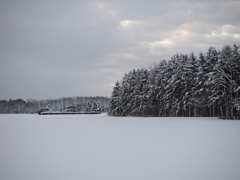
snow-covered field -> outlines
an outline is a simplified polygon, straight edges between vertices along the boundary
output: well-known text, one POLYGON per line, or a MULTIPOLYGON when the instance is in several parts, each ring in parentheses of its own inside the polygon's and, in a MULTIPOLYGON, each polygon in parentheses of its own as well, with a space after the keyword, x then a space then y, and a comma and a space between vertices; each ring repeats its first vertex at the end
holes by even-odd
POLYGON ((110 117, 105 114, 99 115, 47 115, 43 116, 35 115, 0 115, 0 179, 3 180, 240 180, 240 121, 222 120, 215 118, 149 118, 127 117, 110 117))

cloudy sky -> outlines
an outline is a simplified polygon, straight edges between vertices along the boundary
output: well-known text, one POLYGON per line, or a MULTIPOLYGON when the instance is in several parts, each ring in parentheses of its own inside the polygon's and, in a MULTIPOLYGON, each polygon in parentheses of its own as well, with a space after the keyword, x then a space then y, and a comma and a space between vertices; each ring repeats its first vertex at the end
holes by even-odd
POLYGON ((110 97, 113 85, 117 80, 121 80, 125 72, 134 68, 149 67, 163 59, 170 59, 174 53, 189 53, 194 52, 197 56, 200 51, 206 52, 210 45, 220 50, 225 44, 232 45, 240 42, 240 0, 234 0, 156 0, 108 0, 102 1, 84 0, 0 0, 0 99, 32 98, 37 99, 44 99, 77 96, 106 96, 110 97))

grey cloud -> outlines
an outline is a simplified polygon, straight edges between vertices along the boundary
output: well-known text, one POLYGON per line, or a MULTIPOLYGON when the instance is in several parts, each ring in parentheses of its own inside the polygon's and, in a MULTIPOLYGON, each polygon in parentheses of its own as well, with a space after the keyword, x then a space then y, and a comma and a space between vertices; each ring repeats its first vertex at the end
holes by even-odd
POLYGON ((20 1, 15 0, 11 1, 3 0, 0 4, 0 71, 0 81, 1 85, 0 92, 0 99, 17 98, 55 98, 63 96, 110 95, 112 89, 111 85, 132 68, 148 67, 162 59, 169 59, 175 52, 184 53, 205 51, 210 45, 220 49, 224 44, 232 44, 239 40, 239 11, 240 3, 236 1, 176 1, 172 0, 166 1, 130 1, 124 0, 104 1, 100 2, 94 1, 63 0, 37 1, 24 0, 20 1))

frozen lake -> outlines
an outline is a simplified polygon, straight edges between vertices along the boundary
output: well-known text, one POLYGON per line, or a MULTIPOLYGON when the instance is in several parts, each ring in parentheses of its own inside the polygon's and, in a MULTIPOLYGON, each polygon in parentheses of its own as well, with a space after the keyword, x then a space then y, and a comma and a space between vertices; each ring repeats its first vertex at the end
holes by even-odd
POLYGON ((128 117, 110 117, 105 114, 97 115, 49 115, 42 116, 36 115, 0 115, 0 179, 3 180, 240 180, 240 121, 222 120, 215 118, 150 118, 128 117))

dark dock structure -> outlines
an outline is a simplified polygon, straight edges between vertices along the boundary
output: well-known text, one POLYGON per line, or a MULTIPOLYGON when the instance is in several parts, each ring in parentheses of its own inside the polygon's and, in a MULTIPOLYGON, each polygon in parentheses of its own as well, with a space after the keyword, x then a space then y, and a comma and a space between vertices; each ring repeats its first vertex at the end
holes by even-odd
POLYGON ((40 112, 39 115, 67 115, 82 114, 101 114, 101 112, 40 112))

